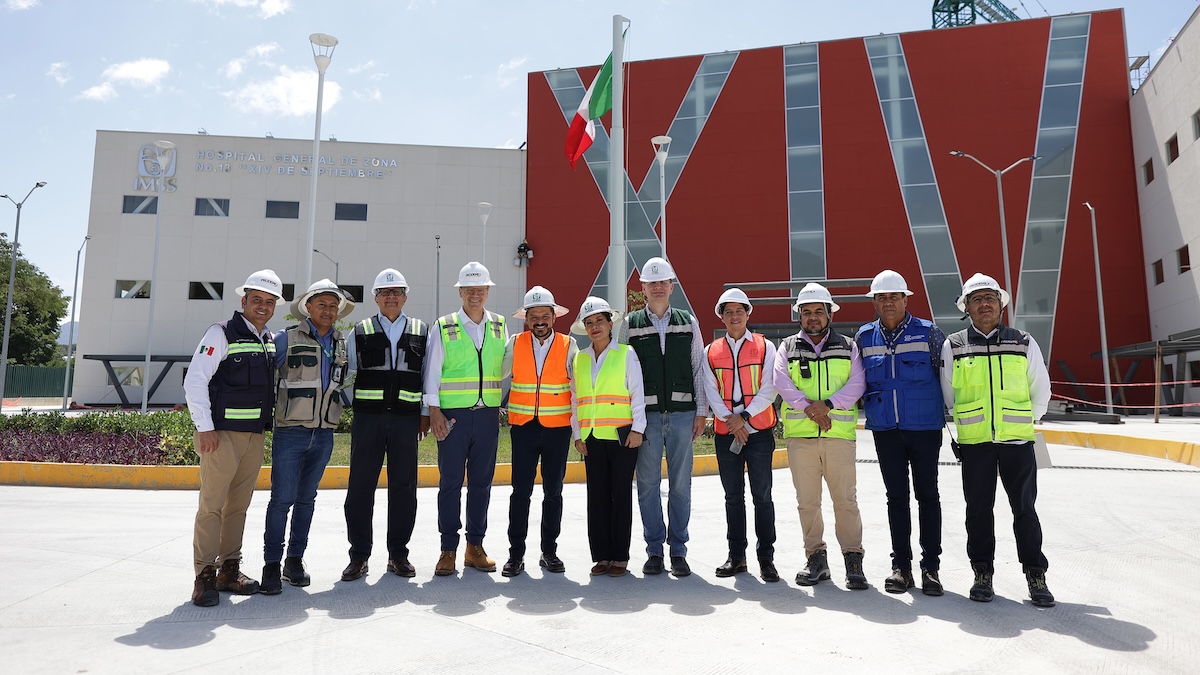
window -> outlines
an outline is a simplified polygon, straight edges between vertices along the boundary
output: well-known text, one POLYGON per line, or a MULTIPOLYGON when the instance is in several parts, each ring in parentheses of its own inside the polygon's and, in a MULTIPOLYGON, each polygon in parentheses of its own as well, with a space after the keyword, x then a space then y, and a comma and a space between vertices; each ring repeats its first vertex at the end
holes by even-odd
POLYGON ((1189 373, 1190 387, 1195 388, 1200 388, 1200 361, 1189 361, 1189 373))
POLYGON ((1161 285, 1164 281, 1164 268, 1162 258, 1153 263, 1152 267, 1153 271, 1154 285, 1161 285))
POLYGON ((295 284, 285 283, 283 286, 283 299, 288 302, 294 301, 295 284))
POLYGON ((120 299, 144 299, 149 298, 150 294, 151 284, 149 280, 117 280, 115 288, 115 298, 120 299))
POLYGON ((339 285, 339 288, 348 294, 355 303, 359 303, 363 302, 364 285, 339 285))
MULTIPOLYGON (((122 387, 127 386, 141 386, 143 383, 142 370, 142 366, 113 366, 113 370, 122 387)), ((113 381, 112 376, 107 376, 108 385, 115 387, 117 383, 113 381)))
POLYGON ((1168 165, 1174 162, 1179 156, 1180 152, 1179 148, 1178 135, 1174 135, 1169 139, 1165 145, 1166 155, 1166 160, 1168 165))
POLYGON ((221 300, 223 296, 223 282, 189 282, 189 299, 194 300, 221 300))
POLYGON ((197 198, 195 202, 195 216, 206 216, 229 217, 229 199, 207 198, 197 198))
POLYGON ((1188 245, 1185 245, 1177 250, 1178 269, 1180 274, 1190 271, 1190 254, 1188 245))
POLYGON ((367 204, 335 203, 334 220, 367 221, 367 204))
POLYGON ((265 217, 270 218, 280 218, 299 219, 299 202, 267 201, 266 208, 265 217))
POLYGON ((1144 183, 1146 185, 1150 184, 1154 179, 1153 159, 1150 159, 1142 166, 1144 183))
POLYGON ((123 197, 123 204, 122 213, 127 214, 157 214, 157 196, 127 195, 123 197))
POLYGON ((1200 111, 1198 111, 1192 115, 1192 123, 1194 135, 1195 140, 1200 141, 1200 111))

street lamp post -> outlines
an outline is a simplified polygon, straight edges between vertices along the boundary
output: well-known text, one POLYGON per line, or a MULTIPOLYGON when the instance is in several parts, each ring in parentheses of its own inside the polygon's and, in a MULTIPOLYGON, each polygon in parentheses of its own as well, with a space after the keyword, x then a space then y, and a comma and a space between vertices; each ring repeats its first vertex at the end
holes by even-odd
MULTIPOLYGON (((311 164, 308 235, 307 250, 314 251, 316 209, 321 122, 322 116, 323 89, 326 70, 330 64, 333 52, 339 41, 335 37, 321 33, 315 33, 310 36, 314 60, 318 70, 316 117, 311 164)), ((306 257, 306 268, 303 287, 308 288, 312 282, 313 257, 311 251, 306 257)))
POLYGON ((440 317, 440 253, 441 249, 440 240, 440 234, 435 234, 435 309, 434 316, 435 320, 440 317))
POLYGON ((479 215, 482 225, 482 239, 483 247, 480 261, 486 268, 486 225, 492 208, 492 204, 487 202, 480 202, 477 206, 479 215))
POLYGON ((0 196, 14 203, 17 209, 16 219, 10 253, 10 273, 6 305, 2 347, 0 351, 0 409, 2 404, 6 381, 6 373, 13 305, 15 293, 15 277, 19 236, 19 229, 22 207, 34 190, 43 187, 48 183, 39 180, 35 185, 19 203, 6 194, 0 196))
POLYGON ((334 260, 326 254, 314 248, 313 252, 321 255, 324 257, 335 266, 335 278, 334 280, 335 284, 340 285, 340 266, 339 262, 334 260))
POLYGON ((150 280, 147 341, 142 380, 143 395, 141 409, 143 413, 147 412, 149 398, 151 357, 154 326, 155 302, 157 295, 157 278, 160 238, 160 229, 161 215, 163 208, 162 197, 164 189, 169 159, 173 161, 172 155, 176 144, 165 140, 154 141, 155 160, 158 168, 158 173, 155 183, 156 192, 155 229, 152 264, 152 274, 150 280))
POLYGON ((664 134, 652 138, 651 142, 655 150, 659 171, 661 234, 663 257, 668 260, 667 247, 667 234, 666 205, 667 199, 665 177, 665 163, 668 157, 669 145, 672 139, 664 134))
POLYGON ((1009 317, 1009 324, 1014 327, 1016 322, 1016 290, 1013 285, 1009 257, 1002 180, 1003 175, 1024 162, 1039 160, 1040 156, 1033 155, 1020 158, 1001 171, 994 169, 969 153, 954 150, 949 153, 957 157, 964 157, 972 160, 988 171, 995 175, 998 196, 1003 264, 1006 290, 1011 294, 1013 300, 1007 309, 1009 317))
POLYGON ((1103 372, 1107 412, 1113 415, 1113 404, 1106 325, 1103 295, 1095 208, 1088 202, 1083 203, 1090 212, 1097 294, 1101 345, 1101 354, 1103 362, 1103 372))
POLYGON ((91 235, 86 235, 77 252, 77 257, 74 282, 73 286, 71 314, 69 318, 69 332, 66 356, 66 370, 64 380, 62 409, 65 413, 68 408, 68 398, 72 366, 72 360, 74 348, 74 333, 78 302, 78 283, 82 251, 91 235))

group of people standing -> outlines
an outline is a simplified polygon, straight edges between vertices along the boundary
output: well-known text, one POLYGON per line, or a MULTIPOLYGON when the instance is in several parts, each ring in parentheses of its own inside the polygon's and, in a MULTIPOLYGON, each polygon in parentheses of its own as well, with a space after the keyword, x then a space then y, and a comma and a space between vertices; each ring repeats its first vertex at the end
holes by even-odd
POLYGON ((793 306, 802 330, 776 344, 747 329, 753 305, 741 289, 728 289, 714 306, 727 334, 705 346, 696 317, 669 304, 677 276, 668 260, 653 257, 639 270, 647 306, 623 316, 600 297, 586 298, 570 331, 588 339, 584 349, 553 325, 569 312, 541 285, 530 289, 515 316, 525 328, 510 335, 505 317, 486 310, 491 274, 477 261, 462 267, 456 284, 463 306, 430 326, 403 313, 409 286, 397 269, 380 271, 371 290, 380 311, 345 336, 333 325, 355 308, 351 299, 327 278, 312 285, 290 308, 302 323, 272 335, 265 329, 282 297, 282 284, 270 269, 254 273, 240 289, 242 311, 207 330, 184 381, 201 461, 201 488, 194 535, 194 604, 216 606, 220 592, 279 594, 285 581, 297 587, 311 583, 303 561, 320 477, 329 459, 345 390, 352 402, 350 478, 344 507, 351 558, 341 577, 347 583, 368 574, 375 493, 384 459, 388 470, 387 571, 406 578, 416 574, 407 549, 416 519, 417 440, 431 432, 438 442, 440 550, 434 575, 456 574, 466 480, 464 566, 491 573, 498 567, 483 548, 506 378, 511 381, 507 408, 513 448, 506 577, 524 573, 531 498, 540 465, 543 493, 538 565, 553 574, 566 571, 558 550, 567 455, 572 446, 584 457, 587 485, 587 526, 593 575, 625 576, 630 560, 635 482, 645 544, 644 575, 691 575, 687 554, 694 444, 713 416, 717 465, 725 494, 728 558, 714 573, 726 578, 749 570, 745 482, 749 479, 760 576, 777 582, 772 474, 776 426, 782 422, 808 563, 795 580, 806 587, 831 578, 821 510, 822 480, 829 489, 849 589, 868 588, 856 487, 856 429, 860 400, 875 441, 887 494, 892 554, 885 590, 899 594, 913 588, 909 472, 919 508, 921 590, 940 596, 941 510, 936 477, 947 408, 954 414, 967 508, 968 555, 975 575, 971 600, 991 601, 995 539, 992 513, 998 473, 1010 498, 1017 544, 1034 605, 1052 606, 1037 514, 1033 424, 1049 404, 1049 380, 1037 344, 1028 334, 1000 323, 1009 296, 992 278, 977 274, 966 282, 958 304, 972 324, 947 339, 933 323, 906 312, 908 289, 901 275, 887 269, 874 279, 870 292, 878 317, 851 338, 829 330, 837 305, 827 289, 813 282, 801 289, 793 306), (274 429, 261 584, 240 571, 244 521, 264 453, 264 431, 274 429), (668 483, 665 516, 661 489, 664 473, 668 483))

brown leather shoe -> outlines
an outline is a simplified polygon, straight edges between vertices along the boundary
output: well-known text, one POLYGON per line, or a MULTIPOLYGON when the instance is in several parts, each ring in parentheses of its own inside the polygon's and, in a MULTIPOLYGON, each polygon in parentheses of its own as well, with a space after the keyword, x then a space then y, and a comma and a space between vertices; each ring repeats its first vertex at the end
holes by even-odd
POLYGON ((410 578, 415 577, 416 573, 415 567, 405 558, 399 558, 395 559, 389 559, 387 568, 389 572, 401 577, 410 578))
POLYGON ((259 589, 259 582, 251 579, 240 572, 240 559, 224 560, 216 576, 216 590, 229 592, 240 595, 249 595, 256 594, 259 589))
POLYGON ((441 551, 438 561, 435 568, 435 576, 447 576, 455 574, 456 570, 456 551, 441 551))
POLYGON ((607 573, 611 577, 621 577, 625 575, 627 570, 628 562, 627 560, 625 561, 613 561, 610 566, 607 573))
POLYGON ((341 577, 341 581, 353 581, 365 576, 368 572, 368 564, 366 560, 352 560, 343 571, 341 577))
POLYGON ((192 601, 196 606, 205 607, 211 607, 219 604, 219 594, 216 587, 216 569, 212 566, 206 566, 195 578, 194 588, 192 596, 192 601))
POLYGON ((464 567, 472 567, 483 572, 496 572, 496 566, 495 561, 488 556, 482 546, 467 543, 464 556, 464 567))
POLYGON ((595 565, 591 568, 590 573, 593 576, 601 576, 608 573, 612 562, 605 560, 595 562, 595 565))

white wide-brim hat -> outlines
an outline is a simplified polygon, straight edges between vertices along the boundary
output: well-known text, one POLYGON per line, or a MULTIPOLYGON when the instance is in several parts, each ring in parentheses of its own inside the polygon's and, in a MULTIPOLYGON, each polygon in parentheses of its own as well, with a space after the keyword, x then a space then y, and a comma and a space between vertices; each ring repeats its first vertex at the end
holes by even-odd
POLYGON ((601 313, 609 313, 611 321, 615 324, 621 321, 621 313, 613 309, 605 299, 594 296, 589 296, 581 307, 577 320, 571 325, 571 332, 578 335, 588 335, 584 322, 590 316, 601 313))

